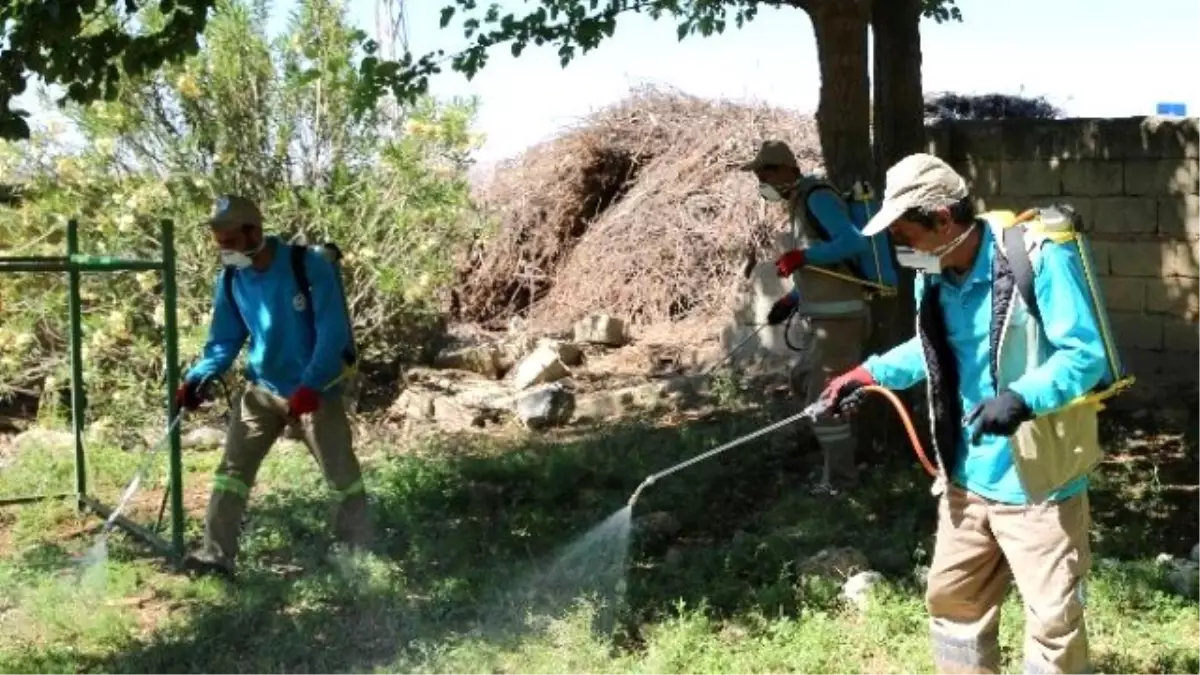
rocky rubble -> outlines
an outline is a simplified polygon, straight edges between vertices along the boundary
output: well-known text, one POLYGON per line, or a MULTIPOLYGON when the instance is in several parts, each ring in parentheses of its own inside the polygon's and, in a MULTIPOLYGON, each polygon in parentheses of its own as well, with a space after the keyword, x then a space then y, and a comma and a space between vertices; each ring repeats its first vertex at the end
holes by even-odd
POLYGON ((1156 560, 1157 565, 1164 570, 1166 583, 1174 592, 1183 597, 1194 599, 1200 598, 1200 543, 1192 547, 1189 559, 1178 558, 1166 553, 1160 554, 1156 560))
POLYGON ((451 431, 484 430, 512 419, 526 429, 540 430, 572 423, 593 422, 639 412, 690 408, 704 403, 707 378, 703 375, 683 373, 682 355, 664 356, 663 345, 631 345, 629 329, 622 320, 602 313, 580 319, 569 335, 534 336, 520 329, 490 338, 474 334, 470 343, 455 345, 438 355, 431 368, 416 368, 408 371, 402 392, 389 411, 391 417, 402 420, 406 427, 430 426, 451 431), (631 372, 617 372, 606 359, 626 350, 639 351, 645 352, 625 360, 640 364, 631 372))

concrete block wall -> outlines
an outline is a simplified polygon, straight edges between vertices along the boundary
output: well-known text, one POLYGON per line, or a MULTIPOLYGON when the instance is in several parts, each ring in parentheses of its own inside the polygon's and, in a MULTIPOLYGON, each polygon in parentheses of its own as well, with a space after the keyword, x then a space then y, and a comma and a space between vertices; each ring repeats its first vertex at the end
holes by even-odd
POLYGON ((1115 119, 1019 120, 956 122, 929 128, 929 151, 947 160, 969 180, 980 209, 1021 209, 1056 201, 1071 203, 1087 224, 1116 337, 1127 365, 1138 379, 1135 400, 1178 400, 1182 392, 1191 400, 1200 380, 1200 216, 1200 151, 1197 119, 1140 117, 1115 119))

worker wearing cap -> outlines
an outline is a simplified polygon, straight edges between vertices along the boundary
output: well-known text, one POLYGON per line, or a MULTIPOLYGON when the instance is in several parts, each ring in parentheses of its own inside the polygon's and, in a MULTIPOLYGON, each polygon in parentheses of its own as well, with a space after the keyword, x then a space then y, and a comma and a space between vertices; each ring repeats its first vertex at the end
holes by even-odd
POLYGON ((352 449, 352 435, 338 380, 344 366, 342 356, 351 340, 345 300, 332 263, 315 250, 305 249, 304 269, 310 285, 311 308, 293 273, 289 245, 275 236, 264 236, 261 211, 251 200, 236 196, 221 196, 209 224, 223 268, 216 281, 211 322, 202 359, 188 371, 176 397, 178 406, 194 410, 202 401, 202 384, 227 372, 249 337, 247 365, 248 386, 231 421, 222 459, 213 480, 202 548, 188 557, 188 564, 197 571, 233 575, 244 511, 258 470, 269 449, 289 424, 300 424, 303 439, 337 495, 335 530, 338 538, 352 546, 365 544, 369 534, 366 498, 359 464, 352 449), (229 302, 224 275, 232 275, 233 305, 229 302))
MULTIPOLYGON (((804 354, 798 355, 792 366, 790 380, 793 391, 807 405, 816 401, 827 381, 860 361, 870 329, 863 287, 845 277, 840 278, 818 272, 817 267, 849 274, 845 263, 867 249, 867 242, 851 219, 846 201, 834 189, 815 189, 826 185, 814 177, 803 175, 791 149, 783 141, 764 141, 755 157, 740 168, 756 175, 762 196, 769 201, 786 203, 789 228, 785 253, 775 262, 779 277, 792 277, 794 289, 775 303, 766 320, 776 326, 795 314, 808 322, 810 330, 804 354)), ((813 431, 823 452, 823 471, 814 491, 832 494, 856 481, 856 442, 851 424, 828 418, 813 424, 813 431)))
POLYGON ((934 660, 940 672, 999 672, 1000 652, 997 637, 1000 610, 1011 580, 1015 582, 1027 608, 1023 673, 1089 673, 1084 582, 1090 567, 1088 472, 1100 459, 1096 404, 1070 404, 1098 384, 1106 369, 1106 357, 1078 251, 1028 227, 1021 242, 1032 266, 1034 295, 1042 320, 1030 312, 1016 286, 1004 244, 1003 221, 976 212, 965 181, 943 161, 926 153, 905 157, 887 172, 884 205, 863 231, 868 236, 887 229, 897 243, 898 263, 916 269, 917 336, 883 354, 871 357, 831 383, 823 396, 842 414, 853 410, 856 390, 869 384, 904 390, 925 380, 939 474, 933 492, 940 497, 937 539, 926 585, 934 660))

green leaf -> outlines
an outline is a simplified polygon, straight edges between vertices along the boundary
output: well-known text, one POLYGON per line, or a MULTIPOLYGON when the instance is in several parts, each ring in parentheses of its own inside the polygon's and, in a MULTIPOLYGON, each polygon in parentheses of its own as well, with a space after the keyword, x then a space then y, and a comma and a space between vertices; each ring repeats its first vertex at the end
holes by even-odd
POLYGON ((446 28, 449 24, 455 13, 456 9, 454 6, 448 6, 441 9, 440 22, 440 28, 446 28))

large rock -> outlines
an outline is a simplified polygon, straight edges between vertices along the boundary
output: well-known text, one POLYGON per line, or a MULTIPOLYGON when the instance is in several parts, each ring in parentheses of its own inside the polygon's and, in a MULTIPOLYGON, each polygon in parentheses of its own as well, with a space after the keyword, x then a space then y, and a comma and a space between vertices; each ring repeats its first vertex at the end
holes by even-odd
POLYGON ((481 427, 489 421, 495 420, 495 416, 490 410, 469 407, 461 399, 451 396, 444 396, 433 399, 433 420, 442 428, 452 430, 461 430, 473 427, 481 427))
POLYGON ((803 561, 799 568, 800 573, 841 581, 848 579, 861 572, 865 572, 869 570, 868 558, 861 552, 851 547, 837 547, 824 549, 803 561))
POLYGON ((225 442, 226 434, 224 430, 212 427, 200 427, 189 431, 182 436, 181 443, 182 448, 202 450, 212 450, 222 448, 225 442))
POLYGON ((869 605, 871 592, 884 578, 881 573, 871 570, 866 570, 857 573, 847 579, 842 588, 842 597, 861 611, 865 611, 869 605))
POLYGON ((18 453, 39 450, 43 451, 69 449, 73 449, 75 442, 73 433, 69 431, 39 428, 35 427, 16 435, 11 442, 13 450, 18 453))
POLYGON ((429 391, 410 388, 403 391, 392 404, 390 411, 393 415, 407 419, 418 420, 432 419, 434 414, 434 401, 436 394, 429 391))
POLYGON ((1185 598, 1196 599, 1200 594, 1200 564, 1189 560, 1176 560, 1167 574, 1167 582, 1174 591, 1185 598))
POLYGON ((499 366, 501 373, 511 375, 517 363, 537 346, 538 342, 535 338, 529 335, 515 335, 504 340, 499 349, 499 366))
POLYGON ((390 413, 395 417, 414 422, 429 422, 448 429, 459 430, 482 426, 488 422, 497 421, 512 409, 512 397, 501 382, 476 378, 457 379, 440 376, 437 372, 422 369, 410 371, 406 386, 390 408, 390 413))
POLYGON ((584 355, 582 349, 577 345, 571 342, 565 341, 561 341, 547 338, 538 342, 539 347, 545 346, 555 351, 563 364, 569 367, 577 366, 583 363, 584 355))
POLYGON ((699 403, 702 399, 702 389, 707 378, 691 376, 680 376, 617 389, 591 392, 578 398, 576 406, 576 420, 600 420, 618 417, 635 412, 677 408, 686 408, 699 403))
POLYGON ((525 391, 518 395, 514 403, 514 413, 526 428, 539 429, 563 424, 571 418, 575 403, 574 394, 566 389, 559 383, 548 383, 525 391))
MULTIPOLYGON (((1177 558, 1165 552, 1159 554, 1155 560, 1155 565, 1159 567, 1168 586, 1179 595, 1192 599, 1200 598, 1200 564, 1192 559, 1177 558)), ((1193 556, 1197 552, 1193 548, 1193 556)))
POLYGON ((539 346, 521 360, 516 366, 512 384, 516 390, 521 390, 536 384, 550 383, 568 376, 570 373, 559 357, 558 351, 552 346, 547 343, 539 346))
POLYGON ((593 314, 578 321, 574 327, 574 341, 579 342, 604 345, 614 347, 619 347, 628 343, 629 337, 627 327, 623 321, 605 314, 593 314))
POLYGON ((436 357, 434 365, 439 368, 459 370, 476 373, 494 379, 500 377, 503 373, 505 356, 501 349, 491 344, 462 347, 443 352, 436 357))

